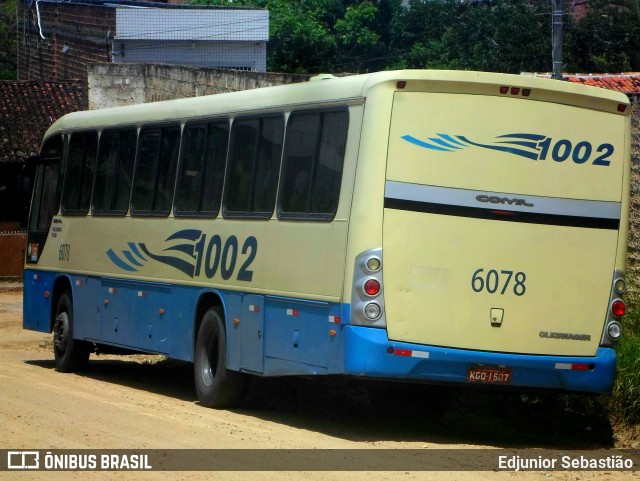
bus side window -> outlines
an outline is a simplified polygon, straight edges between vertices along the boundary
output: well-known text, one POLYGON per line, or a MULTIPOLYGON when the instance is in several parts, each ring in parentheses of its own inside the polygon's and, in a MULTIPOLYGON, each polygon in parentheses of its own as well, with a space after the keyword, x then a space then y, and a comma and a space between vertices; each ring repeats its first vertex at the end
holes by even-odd
POLYGON ((168 215, 171 208, 180 141, 180 127, 176 125, 163 127, 143 127, 140 132, 138 147, 138 153, 134 177, 134 185, 131 206, 133 215, 168 215))
POLYGON ((288 120, 286 141, 281 180, 281 188, 279 196, 279 218, 285 219, 320 220, 331 220, 335 215, 338 205, 347 136, 349 118, 347 109, 293 112, 288 120))
POLYGON ((125 215, 128 209, 131 190, 137 136, 135 128, 121 130, 104 130, 100 137, 93 197, 93 214, 101 215, 125 215))
POLYGON ((72 214, 81 215, 86 215, 90 205, 97 150, 97 133, 93 132, 72 134, 69 140, 62 195, 62 213, 66 215, 72 214))
POLYGON ((215 217, 220 207, 229 133, 228 120, 207 123, 187 124, 184 129, 182 139, 181 157, 175 199, 175 216, 192 216, 215 217))
POLYGON ((62 136, 56 136, 47 140, 42 149, 36 173, 32 206, 30 217, 29 228, 30 232, 35 232, 44 233, 48 232, 50 224, 54 215, 58 212, 60 201, 60 168, 63 152, 63 143, 62 136))
POLYGON ((256 118, 239 118, 234 121, 231 131, 230 149, 225 186, 225 195, 223 203, 223 212, 225 217, 248 217, 268 219, 272 216, 275 205, 278 177, 284 131, 284 123, 282 115, 272 115, 256 118))

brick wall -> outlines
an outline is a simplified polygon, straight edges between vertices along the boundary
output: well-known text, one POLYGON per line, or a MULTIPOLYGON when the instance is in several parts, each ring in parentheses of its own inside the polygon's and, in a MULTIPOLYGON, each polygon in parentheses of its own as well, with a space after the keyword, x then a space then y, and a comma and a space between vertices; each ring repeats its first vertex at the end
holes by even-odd
POLYGON ((191 97, 306 81, 310 76, 291 74, 237 71, 222 69, 189 67, 152 64, 96 64, 88 66, 89 109, 93 109, 180 98, 191 97))
POLYGON ((39 3, 40 23, 44 39, 40 36, 38 23, 25 6, 25 2, 19 2, 21 9, 18 14, 20 32, 25 34, 18 47, 18 80, 57 80, 78 79, 86 83, 87 77, 86 64, 110 61, 110 40, 115 33, 115 9, 96 5, 85 5, 58 3, 39 3))

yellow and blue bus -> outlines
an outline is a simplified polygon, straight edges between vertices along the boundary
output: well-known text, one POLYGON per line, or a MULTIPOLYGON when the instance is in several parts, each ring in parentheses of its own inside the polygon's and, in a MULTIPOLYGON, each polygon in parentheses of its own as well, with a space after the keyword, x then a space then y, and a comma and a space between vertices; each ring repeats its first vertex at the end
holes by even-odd
POLYGON ((623 94, 559 81, 493 73, 409 70, 314 80, 300 84, 68 114, 53 124, 44 138, 34 183, 24 279, 24 328, 53 333, 56 367, 60 372, 82 369, 93 351, 121 350, 154 353, 193 363, 198 398, 205 407, 227 407, 238 401, 247 376, 339 375, 360 378, 432 383, 451 383, 605 393, 612 389, 616 364, 615 343, 621 334, 629 197, 630 155, 630 103, 623 94))

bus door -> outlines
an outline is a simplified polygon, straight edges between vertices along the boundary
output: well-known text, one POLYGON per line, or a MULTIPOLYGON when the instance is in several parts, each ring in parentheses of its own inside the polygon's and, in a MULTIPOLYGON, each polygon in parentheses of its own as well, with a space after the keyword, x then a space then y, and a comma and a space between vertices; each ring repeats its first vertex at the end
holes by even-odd
POLYGON ((616 263, 623 187, 625 116, 593 109, 527 98, 498 95, 494 95, 405 91, 395 93, 389 140, 383 233, 385 309, 389 339, 437 346, 498 352, 552 355, 595 356, 602 336, 616 263))
MULTIPOLYGON (((64 143, 61 134, 47 139, 42 148, 40 156, 34 160, 36 168, 28 228, 27 243, 25 258, 26 265, 24 285, 25 291, 30 292, 29 296, 25 295, 25 300, 32 297, 43 298, 45 291, 52 289, 37 275, 29 275, 29 268, 37 265, 44 251, 50 228, 54 215, 58 212, 60 204, 62 180, 61 167, 63 157, 64 143)), ((48 312, 36 312, 37 307, 36 303, 25 303, 24 321, 24 328, 45 332, 50 332, 50 320, 48 312)), ((51 249, 56 247, 47 245, 47 248, 51 249)))

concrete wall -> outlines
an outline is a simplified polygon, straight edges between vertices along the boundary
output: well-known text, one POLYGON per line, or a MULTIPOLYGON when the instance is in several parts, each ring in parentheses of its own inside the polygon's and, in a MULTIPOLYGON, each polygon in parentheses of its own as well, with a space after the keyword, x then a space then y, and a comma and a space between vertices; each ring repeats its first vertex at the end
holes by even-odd
POLYGON ((94 109, 139 103, 198 96, 300 82, 308 81, 309 75, 238 71, 223 69, 190 67, 155 64, 93 64, 88 67, 89 109, 94 109))

